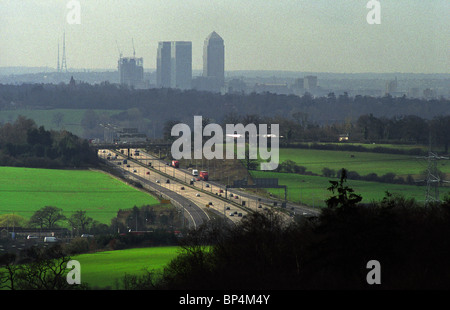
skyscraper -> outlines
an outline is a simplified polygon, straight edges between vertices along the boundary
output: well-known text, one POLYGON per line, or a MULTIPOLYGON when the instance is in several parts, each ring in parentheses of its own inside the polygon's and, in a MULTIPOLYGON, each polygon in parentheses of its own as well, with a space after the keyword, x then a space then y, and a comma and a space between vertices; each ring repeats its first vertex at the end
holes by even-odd
POLYGON ((203 77, 212 80, 210 81, 216 88, 220 89, 224 84, 224 42, 222 38, 214 31, 204 40, 203 57, 203 77))
POLYGON ((144 83, 143 58, 129 57, 120 57, 118 61, 118 68, 121 85, 126 85, 130 87, 137 88, 142 88, 144 83))
POLYGON ((184 41, 175 41, 171 43, 171 88, 187 89, 191 89, 192 77, 192 42, 184 41))
POLYGON ((158 42, 157 59, 157 66, 156 81, 157 87, 167 88, 171 87, 171 42, 158 42))
POLYGON ((157 68, 156 77, 157 87, 186 89, 190 89, 192 81, 192 43, 188 41, 166 41, 158 43, 157 58, 157 68))

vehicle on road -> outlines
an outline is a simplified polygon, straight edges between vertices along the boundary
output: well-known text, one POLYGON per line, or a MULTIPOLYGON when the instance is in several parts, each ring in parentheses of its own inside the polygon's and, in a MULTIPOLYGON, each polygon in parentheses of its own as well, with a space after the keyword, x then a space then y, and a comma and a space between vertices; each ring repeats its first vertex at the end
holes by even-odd
POLYGON ((208 172, 206 171, 201 171, 199 176, 201 176, 199 177, 205 181, 209 180, 208 179, 208 172))
POLYGON ((181 190, 184 190, 186 188, 182 187, 181 186, 181 190))
POLYGON ((197 169, 193 169, 192 171, 192 175, 194 176, 198 176, 198 170, 197 169))
POLYGON ((47 243, 54 243, 60 241, 55 237, 44 237, 44 242, 47 243))
POLYGON ((170 180, 168 179, 167 178, 166 183, 170 183, 170 180))
POLYGON ((160 183, 160 180, 156 180, 156 183, 160 183))
POLYGON ((179 161, 175 160, 172 160, 172 167, 177 168, 179 168, 179 161))
POLYGON ((196 197, 200 197, 200 194, 198 193, 197 192, 196 197))

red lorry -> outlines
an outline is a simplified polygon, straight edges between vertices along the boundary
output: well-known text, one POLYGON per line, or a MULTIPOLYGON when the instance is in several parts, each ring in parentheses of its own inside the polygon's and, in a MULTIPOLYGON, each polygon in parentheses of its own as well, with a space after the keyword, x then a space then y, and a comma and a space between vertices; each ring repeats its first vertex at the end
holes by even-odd
POLYGON ((199 175, 199 177, 205 181, 209 180, 208 179, 208 172, 206 171, 201 171, 199 175))

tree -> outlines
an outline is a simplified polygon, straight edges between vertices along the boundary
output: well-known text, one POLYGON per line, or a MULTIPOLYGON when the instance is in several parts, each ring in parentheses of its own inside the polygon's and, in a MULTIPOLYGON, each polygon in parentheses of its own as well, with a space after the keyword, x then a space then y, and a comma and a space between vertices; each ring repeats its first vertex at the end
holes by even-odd
POLYGON ((0 265, 3 265, 5 271, 0 272, 0 288, 7 288, 13 290, 36 290, 77 289, 86 289, 87 285, 72 285, 68 283, 66 277, 68 272, 67 265, 71 258, 63 253, 61 246, 56 245, 47 249, 43 248, 32 247, 26 250, 26 255, 22 259, 18 261, 16 256, 12 254, 3 255, 0 259, 0 265))
POLYGON ((362 200, 361 196, 354 193, 354 190, 346 185, 345 185, 347 178, 347 171, 344 169, 342 169, 340 179, 339 181, 329 181, 332 185, 327 189, 334 194, 338 194, 333 196, 326 200, 326 203, 329 208, 336 208, 340 206, 341 208, 350 207, 354 206, 362 200))
POLYGON ((52 118, 52 123, 56 125, 59 128, 60 127, 62 123, 64 118, 64 114, 60 112, 58 112, 54 114, 52 118))
POLYGON ((87 232, 88 228, 89 230, 89 225, 93 224, 93 219, 87 216, 86 215, 86 211, 79 210, 72 214, 70 218, 68 220, 72 227, 78 230, 78 232, 83 233, 87 232))
POLYGON ((30 225, 34 226, 38 226, 42 228, 53 228, 57 227, 57 222, 66 219, 66 217, 62 214, 62 210, 63 209, 52 206, 47 206, 43 208, 42 208, 34 213, 30 219, 30 225))

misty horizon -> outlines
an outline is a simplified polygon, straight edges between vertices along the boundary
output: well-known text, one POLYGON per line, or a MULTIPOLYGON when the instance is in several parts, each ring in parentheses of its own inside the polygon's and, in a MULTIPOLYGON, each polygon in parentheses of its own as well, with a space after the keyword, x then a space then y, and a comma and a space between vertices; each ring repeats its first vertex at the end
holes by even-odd
POLYGON ((144 69, 151 70, 156 68, 157 43, 161 41, 192 41, 192 70, 201 70, 203 41, 210 32, 215 31, 225 40, 225 71, 270 71, 344 73, 403 73, 448 74, 450 69, 447 43, 449 39, 449 25, 448 16, 450 6, 447 1, 437 0, 432 3, 401 0, 392 3, 381 1, 381 24, 372 25, 365 20, 370 11, 366 6, 367 0, 338 2, 324 0, 306 1, 215 0, 211 1, 196 0, 187 5, 180 0, 169 3, 157 0, 147 1, 137 0, 130 3, 123 1, 114 1, 114 5, 101 0, 94 3, 82 0, 77 1, 80 5, 80 24, 69 24, 67 19, 72 10, 66 6, 72 1, 30 0, 25 3, 9 0, 0 2, 2 28, 0 30, 0 67, 30 67, 57 68, 58 52, 62 53, 63 36, 64 32, 68 70, 116 70, 120 52, 125 57, 134 55, 144 58, 144 69))

